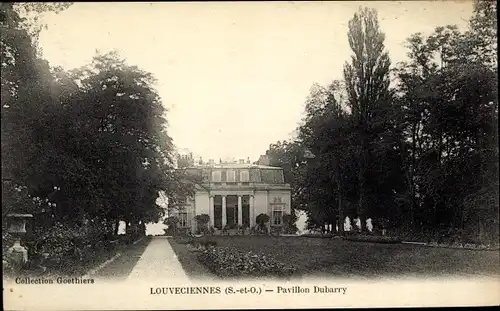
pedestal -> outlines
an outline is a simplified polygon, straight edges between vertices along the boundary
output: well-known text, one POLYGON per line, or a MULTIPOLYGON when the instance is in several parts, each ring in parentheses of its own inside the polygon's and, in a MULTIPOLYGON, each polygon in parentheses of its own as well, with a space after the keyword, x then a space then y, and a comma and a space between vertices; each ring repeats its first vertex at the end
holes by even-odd
POLYGON ((10 224, 8 231, 11 235, 12 234, 15 238, 14 244, 8 250, 8 256, 10 261, 19 268, 23 266, 28 260, 28 252, 26 248, 21 245, 21 237, 27 233, 25 228, 26 224, 26 220, 34 216, 30 214, 8 214, 7 217, 10 224))
POLYGON ((20 244, 21 240, 20 238, 16 238, 16 241, 15 241, 13 246, 8 249, 8 256, 11 262, 15 264, 18 267, 22 267, 28 260, 28 253, 27 249, 20 244))

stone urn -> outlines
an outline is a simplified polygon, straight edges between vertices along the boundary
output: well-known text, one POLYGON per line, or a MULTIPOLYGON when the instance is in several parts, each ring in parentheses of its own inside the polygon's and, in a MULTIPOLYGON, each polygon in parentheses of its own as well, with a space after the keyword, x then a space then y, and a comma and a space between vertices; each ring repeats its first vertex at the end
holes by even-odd
POLYGON ((8 228, 8 233, 12 235, 15 238, 13 246, 8 249, 8 255, 11 260, 19 267, 23 266, 28 260, 28 252, 26 248, 21 245, 21 241, 22 237, 26 234, 26 221, 34 216, 31 214, 7 214, 7 220, 9 225, 8 228))

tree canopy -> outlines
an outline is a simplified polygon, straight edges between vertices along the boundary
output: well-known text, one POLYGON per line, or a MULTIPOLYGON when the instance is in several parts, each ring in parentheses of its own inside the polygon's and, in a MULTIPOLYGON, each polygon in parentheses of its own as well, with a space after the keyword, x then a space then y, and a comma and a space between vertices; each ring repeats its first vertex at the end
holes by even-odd
POLYGON ((272 144, 267 152, 272 165, 284 167, 286 181, 292 184, 292 204, 294 208, 308 211, 310 227, 321 227, 325 224, 337 223, 341 229, 344 216, 356 217, 376 219, 375 224, 389 223, 391 227, 407 232, 427 232, 441 228, 455 231, 465 239, 484 242, 493 241, 498 236, 498 86, 496 56, 497 52, 496 37, 497 32, 496 3, 489 1, 476 1, 468 30, 462 32, 454 25, 439 26, 430 34, 415 33, 407 39, 409 61, 391 65, 388 51, 384 48, 384 35, 379 25, 376 10, 361 7, 350 21, 347 37, 352 51, 351 59, 344 65, 344 79, 326 86, 314 85, 306 102, 303 121, 297 130, 298 135, 290 140, 272 144), (306 151, 311 151, 315 158, 305 156, 306 151))
MULTIPOLYGON (((96 218, 106 221, 110 226, 120 220, 132 223, 157 221, 164 211, 155 203, 160 191, 171 197, 184 196, 194 190, 190 182, 178 183, 183 177, 182 172, 176 171, 173 162, 174 145, 168 134, 166 118, 167 113, 155 88, 155 79, 151 74, 127 63, 115 52, 97 54, 89 65, 70 71, 52 67, 37 55, 37 44, 29 30, 34 26, 22 18, 20 12, 60 11, 68 5, 33 4, 15 5, 6 3, 1 6, 2 38, 1 62, 2 66, 2 173, 5 190, 21 187, 28 197, 45 203, 35 212, 48 215, 52 222, 77 223, 96 218)), ((7 196, 3 201, 4 210, 16 210, 20 206, 7 196)))

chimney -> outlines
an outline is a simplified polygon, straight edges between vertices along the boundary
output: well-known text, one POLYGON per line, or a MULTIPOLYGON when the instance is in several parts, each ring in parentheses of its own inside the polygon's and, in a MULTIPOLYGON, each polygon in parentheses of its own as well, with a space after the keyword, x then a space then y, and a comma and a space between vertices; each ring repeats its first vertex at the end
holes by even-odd
POLYGON ((250 164, 251 162, 249 156, 247 159, 247 164, 250 164))
POLYGON ((240 159, 239 162, 239 164, 244 164, 245 162, 245 160, 244 159, 240 159))
POLYGON ((209 159, 209 164, 215 164, 215 163, 214 159, 209 159))

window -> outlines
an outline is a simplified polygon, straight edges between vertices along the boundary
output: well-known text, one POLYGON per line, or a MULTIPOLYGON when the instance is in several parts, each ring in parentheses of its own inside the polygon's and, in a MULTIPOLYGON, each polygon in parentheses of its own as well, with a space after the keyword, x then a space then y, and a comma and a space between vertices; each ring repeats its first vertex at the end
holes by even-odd
POLYGON ((212 182, 221 182, 221 171, 213 171, 212 174, 212 182))
POLYGON ((186 227, 188 225, 187 220, 187 213, 185 212, 180 212, 179 215, 179 227, 186 227))
POLYGON ((240 173, 240 181, 243 182, 249 182, 249 172, 246 170, 242 170, 240 173))
POLYGON ((282 222, 283 212, 285 209, 285 205, 282 201, 282 197, 274 197, 271 202, 272 210, 272 224, 276 226, 278 226, 282 225, 282 222))
POLYGON ((227 173, 227 182, 236 182, 236 174, 235 170, 228 170, 227 173))
POLYGON ((282 220, 283 212, 280 210, 276 210, 274 211, 273 212, 273 224, 276 225, 280 225, 282 224, 282 220))

